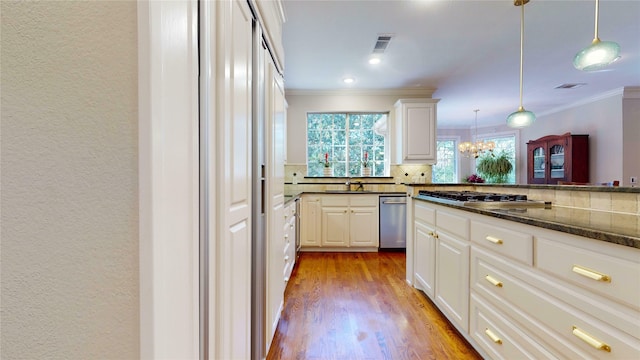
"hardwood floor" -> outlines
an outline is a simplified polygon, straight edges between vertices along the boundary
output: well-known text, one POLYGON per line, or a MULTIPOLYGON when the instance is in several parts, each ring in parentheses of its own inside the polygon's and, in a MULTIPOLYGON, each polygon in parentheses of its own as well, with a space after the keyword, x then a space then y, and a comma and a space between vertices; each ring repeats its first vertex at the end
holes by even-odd
POLYGON ((457 332, 424 294, 408 285, 405 280, 405 254, 396 252, 374 253, 302 253, 286 290, 284 311, 280 321, 267 359, 434 359, 481 359, 481 357, 457 332))

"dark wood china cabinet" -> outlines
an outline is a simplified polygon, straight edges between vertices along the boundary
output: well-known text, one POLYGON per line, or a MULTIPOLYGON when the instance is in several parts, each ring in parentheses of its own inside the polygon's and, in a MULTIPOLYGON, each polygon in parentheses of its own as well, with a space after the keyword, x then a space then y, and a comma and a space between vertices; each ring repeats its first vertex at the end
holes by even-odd
POLYGON ((527 172, 529 184, 556 184, 560 181, 582 182, 589 183, 589 158, 588 135, 573 135, 569 132, 562 135, 553 135, 545 136, 536 140, 532 140, 527 143, 527 155, 528 163, 527 172))

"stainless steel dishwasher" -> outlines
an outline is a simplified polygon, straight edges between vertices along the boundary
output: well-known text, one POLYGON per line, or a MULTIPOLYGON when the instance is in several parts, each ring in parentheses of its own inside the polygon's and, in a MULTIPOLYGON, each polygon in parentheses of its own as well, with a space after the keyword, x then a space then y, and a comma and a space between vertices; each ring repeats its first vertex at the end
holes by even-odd
POLYGON ((379 245, 380 249, 406 249, 406 195, 386 195, 379 198, 379 245))

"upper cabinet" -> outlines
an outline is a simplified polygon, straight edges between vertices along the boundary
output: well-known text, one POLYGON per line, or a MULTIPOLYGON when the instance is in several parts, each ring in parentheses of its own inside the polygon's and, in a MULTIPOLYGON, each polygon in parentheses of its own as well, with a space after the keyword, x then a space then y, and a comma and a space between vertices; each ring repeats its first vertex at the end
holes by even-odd
POLYGON ((527 151, 528 165, 527 172, 529 184, 556 184, 560 181, 585 182, 589 182, 589 158, 588 135, 574 135, 568 133, 561 135, 549 135, 536 140, 529 141, 527 144, 527 151))
POLYGON ((257 9, 257 15, 265 30, 264 37, 268 44, 275 58, 276 66, 280 72, 283 72, 284 66, 284 51, 282 39, 282 31, 285 20, 284 6, 281 0, 250 0, 250 3, 254 3, 254 9, 257 9))
POLYGON ((436 135, 437 113, 437 103, 440 99, 420 98, 413 98, 411 99, 400 99, 395 104, 395 114, 396 130, 395 135, 397 155, 395 159, 397 163, 420 164, 434 164, 436 161, 436 135))

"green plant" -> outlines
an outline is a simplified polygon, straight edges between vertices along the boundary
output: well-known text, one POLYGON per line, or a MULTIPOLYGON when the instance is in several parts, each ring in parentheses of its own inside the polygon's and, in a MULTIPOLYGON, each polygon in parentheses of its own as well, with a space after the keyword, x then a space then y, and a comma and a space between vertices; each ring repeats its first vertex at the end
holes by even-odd
POLYGON ((502 151, 499 155, 492 154, 486 154, 480 157, 477 162, 477 170, 488 182, 497 183, 506 183, 508 174, 513 170, 513 165, 510 160, 510 156, 508 152, 502 151))

